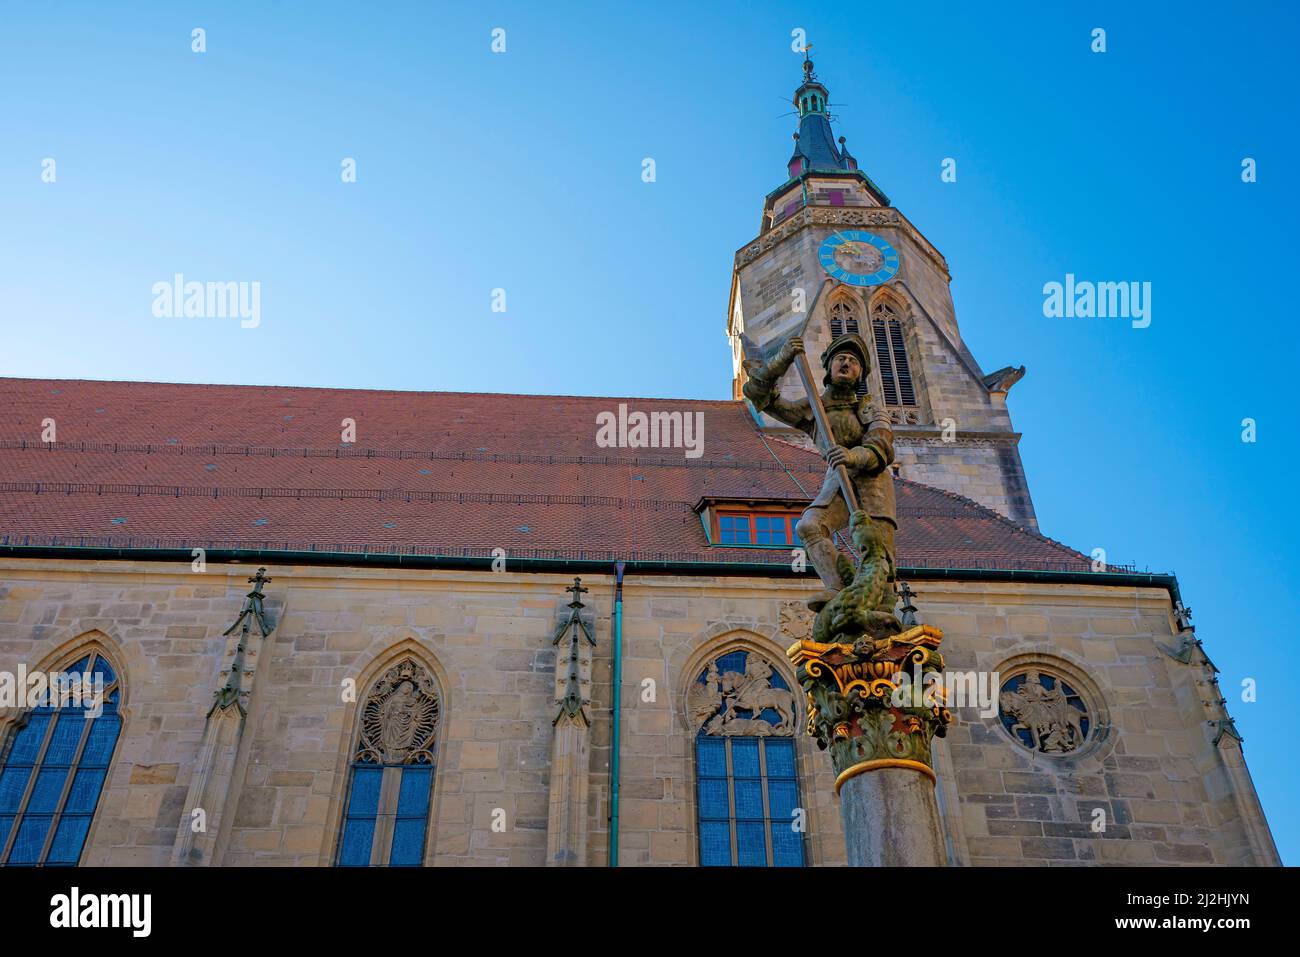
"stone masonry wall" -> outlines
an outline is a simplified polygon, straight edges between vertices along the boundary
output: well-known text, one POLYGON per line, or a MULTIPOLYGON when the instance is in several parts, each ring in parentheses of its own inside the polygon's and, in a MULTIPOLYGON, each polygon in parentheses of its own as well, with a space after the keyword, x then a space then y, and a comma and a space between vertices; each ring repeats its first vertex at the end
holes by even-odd
MULTIPOLYGON (((270 566, 266 606, 275 626, 257 668, 242 757, 232 773, 230 807, 214 853, 218 863, 317 866, 333 862, 358 711, 339 691, 350 678, 362 700, 368 684, 400 654, 414 654, 441 685, 442 716, 427 864, 538 865, 545 863, 555 691, 553 635, 572 575, 270 566), (505 830, 491 827, 497 810, 504 811, 505 830)), ((1036 756, 1013 742, 998 722, 965 709, 938 753, 941 807, 954 864, 1265 863, 1270 842, 1235 744, 1211 745, 1198 668, 1172 660, 1156 644, 1175 644, 1168 596, 1162 589, 916 581, 922 621, 944 628, 949 669, 1001 670, 1023 661, 1059 662, 1093 699, 1097 722, 1081 757, 1036 756), (1098 806, 1110 822, 1102 835, 1088 829, 1098 806)), ((197 575, 185 564, 4 559, 0 561, 0 671, 57 666, 88 638, 100 641, 125 683, 124 728, 81 863, 93 865, 167 865, 228 645, 221 635, 238 614, 252 567, 216 564, 197 575)), ((733 645, 761 652, 794 684, 782 653, 794 634, 789 613, 812 587, 805 581, 633 575, 625 581, 620 864, 691 865, 697 861, 693 753, 684 704, 686 689, 709 654, 733 645)), ((589 864, 604 865, 608 847, 612 577, 587 576, 586 610, 596 622, 587 846, 589 864)), ((802 799, 808 812, 807 859, 812 864, 842 864, 844 851, 829 759, 801 732, 796 737, 802 799)), ((8 733, 19 714, 0 711, 0 736, 8 733)))

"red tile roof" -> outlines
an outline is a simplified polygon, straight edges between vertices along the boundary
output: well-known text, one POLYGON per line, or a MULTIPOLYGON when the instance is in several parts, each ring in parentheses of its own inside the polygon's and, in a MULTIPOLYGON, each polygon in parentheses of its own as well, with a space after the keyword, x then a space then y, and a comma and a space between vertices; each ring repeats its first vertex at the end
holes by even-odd
MULTIPOLYGON (((434 555, 487 555, 499 547, 510 557, 789 563, 785 550, 710 547, 693 507, 703 496, 809 499, 819 486, 825 467, 814 453, 763 437, 740 402, 51 380, 0 379, 0 544, 348 551, 434 555), (633 411, 703 413, 703 456, 692 460, 680 449, 607 449, 596 446, 597 414, 616 411, 620 402, 633 411), (343 419, 356 421, 356 444, 340 442, 343 419), (57 443, 40 442, 45 419, 54 419, 57 443)), ((1088 571, 1088 558, 960 496, 911 482, 898 482, 899 566, 1088 571)))

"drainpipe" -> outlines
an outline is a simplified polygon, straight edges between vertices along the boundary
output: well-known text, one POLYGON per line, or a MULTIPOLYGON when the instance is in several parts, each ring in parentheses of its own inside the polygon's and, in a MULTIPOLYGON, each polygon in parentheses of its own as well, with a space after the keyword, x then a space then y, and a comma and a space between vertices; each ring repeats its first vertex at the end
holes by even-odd
POLYGON ((611 690, 612 696, 611 768, 611 805, 609 855, 609 866, 618 867, 620 756, 620 729, 622 657, 622 591, 625 563, 620 561, 615 563, 616 581, 613 634, 614 652, 613 674, 611 690))

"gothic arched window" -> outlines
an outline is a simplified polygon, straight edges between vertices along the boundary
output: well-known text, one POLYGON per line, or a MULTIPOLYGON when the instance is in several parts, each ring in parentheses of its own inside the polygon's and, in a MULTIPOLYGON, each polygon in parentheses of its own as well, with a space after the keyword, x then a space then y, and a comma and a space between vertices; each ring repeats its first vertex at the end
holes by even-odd
MULTIPOLYGON (((843 299, 832 304, 830 308, 829 326, 832 339, 847 333, 860 334, 859 324, 851 304, 843 299)), ((869 391, 868 378, 864 369, 864 374, 855 391, 860 397, 869 391)))
POLYGON ((793 738, 798 718, 794 695, 778 671, 757 652, 736 649, 709 661, 687 693, 687 709, 695 737, 699 861, 702 866, 802 866, 804 862, 803 834, 805 817, 800 804, 793 738))
POLYGON ((440 713, 440 695, 429 671, 409 656, 386 670, 361 703, 358 740, 353 755, 337 860, 338 866, 420 866, 423 862, 435 771, 435 745, 440 713))
POLYGON ((842 300, 831 304, 829 322, 832 339, 846 333, 859 333, 859 326, 851 305, 842 300))
POLYGON ((872 328, 883 392, 883 399, 886 406, 916 406, 917 402, 904 339, 902 324, 897 314, 889 304, 883 302, 875 307, 872 317, 872 328))
MULTIPOLYGON (((75 866, 80 859, 121 729, 119 679, 109 663, 96 648, 80 651, 74 663, 44 674, 44 690, 0 751, 0 865, 75 866)), ((19 693, 36 690, 29 677, 28 686, 19 693)))

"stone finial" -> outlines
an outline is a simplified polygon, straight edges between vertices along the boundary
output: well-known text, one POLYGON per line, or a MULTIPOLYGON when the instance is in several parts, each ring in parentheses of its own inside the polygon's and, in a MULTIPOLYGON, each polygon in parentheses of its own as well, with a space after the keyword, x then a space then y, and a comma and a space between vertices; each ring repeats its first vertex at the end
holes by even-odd
POLYGON ((252 625, 256 623, 263 639, 273 630, 273 625, 268 621, 263 605, 264 596, 262 592, 263 586, 273 580, 265 575, 266 569, 262 567, 258 569, 254 577, 247 579, 254 586, 247 595, 240 613, 233 624, 223 634, 223 638, 239 630, 240 634, 228 676, 222 687, 215 692, 214 710, 223 710, 235 705, 242 709, 241 696, 247 696, 244 679, 246 670, 251 671, 246 665, 249 637, 252 625))
POLYGON ((906 581, 898 583, 897 591, 902 603, 900 611, 900 620, 904 626, 910 628, 919 624, 916 606, 911 602, 915 594, 906 581))
POLYGON ((580 596, 589 590, 582 586, 579 578, 575 577, 574 584, 564 590, 574 596, 567 606, 571 609, 569 616, 556 630, 552 643, 556 646, 567 633, 571 639, 566 672, 564 676, 564 693, 558 698, 559 709, 552 723, 556 724, 567 715, 571 719, 579 719, 590 726, 590 718, 586 711, 588 700, 582 693, 584 678, 580 649, 580 638, 584 638, 593 648, 596 644, 593 632, 582 616, 583 603, 580 596))
POLYGON ((273 630, 266 617, 263 605, 264 596, 262 592, 263 586, 273 580, 265 575, 266 567, 258 568, 254 577, 247 579, 254 587, 247 595, 242 609, 236 620, 222 635, 229 635, 242 626, 246 632, 254 619, 257 623, 264 638, 273 630))

